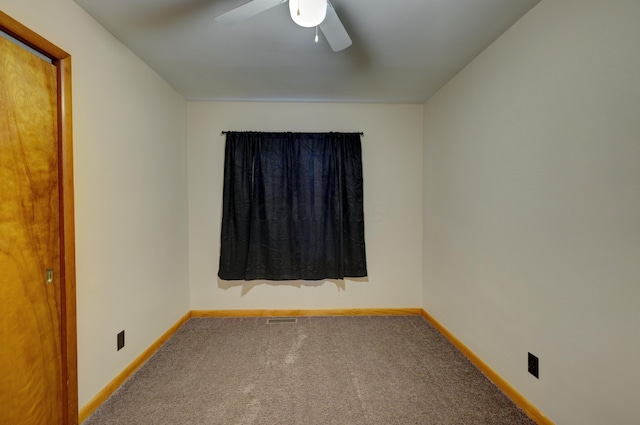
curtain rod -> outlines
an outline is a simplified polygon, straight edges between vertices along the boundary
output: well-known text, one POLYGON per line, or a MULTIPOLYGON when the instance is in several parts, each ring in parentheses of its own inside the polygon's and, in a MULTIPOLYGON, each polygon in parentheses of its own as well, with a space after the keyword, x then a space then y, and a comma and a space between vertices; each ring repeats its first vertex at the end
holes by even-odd
MULTIPOLYGON (((221 135, 224 135, 231 132, 233 131, 221 131, 221 135)), ((358 134, 362 136, 365 134, 362 132, 355 132, 355 134, 358 134)))

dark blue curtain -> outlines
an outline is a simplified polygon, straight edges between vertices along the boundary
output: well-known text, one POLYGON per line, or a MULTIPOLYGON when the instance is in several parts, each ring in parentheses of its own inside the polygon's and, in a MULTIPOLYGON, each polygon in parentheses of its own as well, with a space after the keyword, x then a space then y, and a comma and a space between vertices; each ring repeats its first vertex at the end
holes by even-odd
POLYGON ((226 138, 220 261, 218 276, 226 280, 283 280, 300 279, 305 280, 342 279, 346 277, 363 277, 367 275, 365 253, 361 146, 360 135, 352 133, 288 133, 228 132, 226 138))

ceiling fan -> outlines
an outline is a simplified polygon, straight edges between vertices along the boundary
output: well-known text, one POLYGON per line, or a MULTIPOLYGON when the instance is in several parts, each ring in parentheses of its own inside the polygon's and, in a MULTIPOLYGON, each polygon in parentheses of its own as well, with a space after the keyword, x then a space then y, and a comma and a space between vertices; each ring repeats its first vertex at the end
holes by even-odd
POLYGON ((352 41, 339 18, 333 6, 329 0, 253 0, 238 7, 220 15, 214 19, 221 24, 232 25, 241 22, 267 10, 284 3, 289 2, 290 13, 293 20, 296 24, 305 27, 316 27, 316 42, 318 42, 318 36, 317 32, 319 27, 333 51, 336 52, 345 49, 351 45, 352 41))

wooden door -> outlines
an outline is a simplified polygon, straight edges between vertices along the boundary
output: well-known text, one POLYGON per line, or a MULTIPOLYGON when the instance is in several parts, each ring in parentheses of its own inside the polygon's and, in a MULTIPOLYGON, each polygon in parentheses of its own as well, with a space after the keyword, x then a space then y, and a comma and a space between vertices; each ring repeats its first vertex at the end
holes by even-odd
POLYGON ((59 71, 55 64, 4 38, 0 39, 0 159, 0 424, 57 425, 77 422, 77 395, 69 397, 68 377, 75 378, 75 372, 69 373, 68 315, 68 295, 64 240, 64 211, 61 198, 62 178, 59 71), (69 403, 75 406, 76 413, 69 412, 69 403))

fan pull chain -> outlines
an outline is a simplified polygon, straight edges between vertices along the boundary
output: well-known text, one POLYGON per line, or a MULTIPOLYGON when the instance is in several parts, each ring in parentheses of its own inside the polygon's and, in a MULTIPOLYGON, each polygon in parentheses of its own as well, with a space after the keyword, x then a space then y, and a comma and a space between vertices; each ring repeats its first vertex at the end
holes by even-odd
POLYGON ((315 29, 315 43, 318 43, 319 40, 318 35, 318 26, 316 26, 315 29))
POLYGON ((301 16, 300 15, 299 0, 298 0, 297 5, 298 5, 297 10, 297 16, 301 16))

